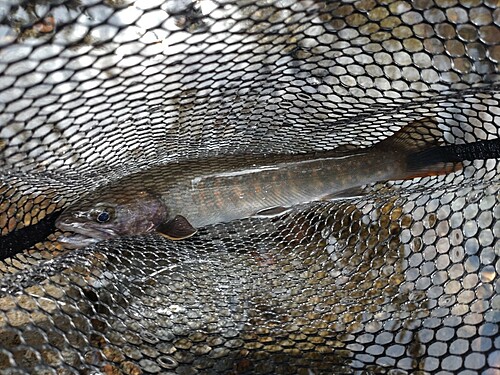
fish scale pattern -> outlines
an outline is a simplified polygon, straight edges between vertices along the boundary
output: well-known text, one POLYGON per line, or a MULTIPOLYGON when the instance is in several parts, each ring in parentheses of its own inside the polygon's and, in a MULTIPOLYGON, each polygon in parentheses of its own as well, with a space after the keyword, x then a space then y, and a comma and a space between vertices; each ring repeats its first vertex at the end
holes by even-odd
POLYGON ((160 164, 211 157, 229 158, 234 155, 291 154, 372 146, 415 120, 426 118, 438 122, 443 144, 461 144, 500 137, 500 8, 495 0, 337 0, 122 0, 36 1, 7 0, 0 4, 0 251, 0 368, 2 374, 385 374, 500 374, 500 159, 466 161, 463 169, 448 174, 403 181, 383 181, 365 187, 365 196, 297 207, 280 218, 254 218, 206 227, 189 240, 172 242, 154 235, 121 238, 78 250, 63 248, 52 218, 77 198, 121 177, 160 164))

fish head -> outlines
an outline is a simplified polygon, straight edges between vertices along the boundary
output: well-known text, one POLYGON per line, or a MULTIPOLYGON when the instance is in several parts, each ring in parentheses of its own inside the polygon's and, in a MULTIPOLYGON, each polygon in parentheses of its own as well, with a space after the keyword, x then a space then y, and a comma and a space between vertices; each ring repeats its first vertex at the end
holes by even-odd
POLYGON ((56 221, 56 227, 64 232, 71 232, 71 235, 65 235, 59 238, 59 242, 63 243, 66 247, 79 248, 105 240, 123 236, 147 233, 152 231, 167 219, 168 211, 162 200, 156 195, 146 191, 131 191, 127 192, 107 192, 82 198, 65 209, 56 221))

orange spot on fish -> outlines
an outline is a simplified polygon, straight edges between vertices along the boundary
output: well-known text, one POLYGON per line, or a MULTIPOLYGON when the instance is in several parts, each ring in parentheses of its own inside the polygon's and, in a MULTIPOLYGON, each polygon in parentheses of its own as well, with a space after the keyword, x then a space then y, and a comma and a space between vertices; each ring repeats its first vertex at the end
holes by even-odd
POLYGON ((39 22, 34 24, 33 27, 34 30, 40 33, 50 33, 54 31, 56 24, 55 18, 52 16, 47 16, 39 22))

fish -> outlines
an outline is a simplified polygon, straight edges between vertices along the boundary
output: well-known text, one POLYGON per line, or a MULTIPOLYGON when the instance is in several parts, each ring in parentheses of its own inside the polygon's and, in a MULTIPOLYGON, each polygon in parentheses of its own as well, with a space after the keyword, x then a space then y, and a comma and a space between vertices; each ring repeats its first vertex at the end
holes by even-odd
POLYGON ((109 183, 84 196, 63 210, 56 222, 56 227, 66 233, 58 240, 69 247, 79 248, 117 237, 146 234, 155 232, 171 240, 182 240, 193 236, 200 227, 252 217, 269 217, 282 215, 295 206, 316 201, 355 196, 363 185, 381 181, 412 179, 418 177, 447 174, 462 168, 464 160, 484 159, 499 156, 500 144, 499 139, 459 145, 443 145, 442 134, 434 119, 425 118, 411 123, 373 146, 293 155, 235 156, 171 162, 154 166, 148 169, 130 174, 109 183))

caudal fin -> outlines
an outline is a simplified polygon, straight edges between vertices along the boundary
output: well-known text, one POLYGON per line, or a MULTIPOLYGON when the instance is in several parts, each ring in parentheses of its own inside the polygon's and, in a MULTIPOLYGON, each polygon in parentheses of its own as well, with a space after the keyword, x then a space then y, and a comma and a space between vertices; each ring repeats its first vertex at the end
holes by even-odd
POLYGON ((441 147, 434 147, 408 155, 406 159, 406 165, 408 174, 406 178, 410 178, 432 176, 446 174, 462 169, 463 165, 462 161, 453 153, 452 146, 443 146, 441 147))
POLYGON ((406 126, 390 137, 376 145, 374 148, 386 151, 397 151, 406 162, 405 169, 401 178, 407 179, 419 177, 447 174, 460 169, 463 167, 462 161, 465 159, 455 152, 454 146, 440 146, 443 141, 442 133, 437 126, 437 122, 432 119, 423 119, 414 122, 406 126))
POLYGON ((442 145, 442 134, 434 120, 425 119, 413 123, 403 128, 392 136, 376 145, 374 148, 381 149, 390 150, 399 152, 406 162, 404 175, 400 177, 407 179, 417 177, 446 174, 463 168, 463 161, 482 160, 500 158, 500 139, 487 140, 464 144, 442 145))
POLYGON ((496 158, 500 158, 500 139, 487 140, 464 144, 450 145, 438 147, 433 147, 409 155, 407 159, 408 170, 425 170, 430 165, 444 164, 461 165, 464 160, 483 160, 496 158))

